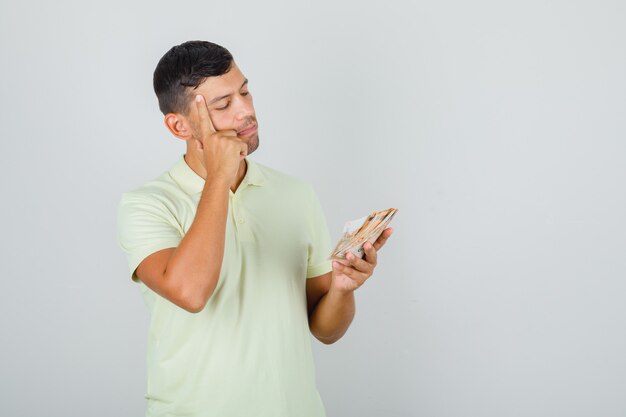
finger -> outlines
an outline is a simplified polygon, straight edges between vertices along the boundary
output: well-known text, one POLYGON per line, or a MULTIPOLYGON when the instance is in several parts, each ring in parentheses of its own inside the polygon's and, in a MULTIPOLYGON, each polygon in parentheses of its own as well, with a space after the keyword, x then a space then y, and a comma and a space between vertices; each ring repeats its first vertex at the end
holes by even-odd
POLYGON ((204 97, 201 95, 196 95, 196 106, 201 126, 201 132, 211 134, 216 132, 216 129, 215 129, 209 114, 208 108, 205 101, 204 97))
POLYGON ((350 263, 347 259, 341 258, 334 258, 333 260, 345 266, 349 265, 350 263))
POLYGON ((364 258, 366 261, 374 266, 376 266, 377 262, 377 251, 373 245, 369 242, 366 242, 363 247, 364 249, 364 254, 365 252, 364 258))
POLYGON ((355 269, 350 266, 347 266, 337 262, 333 262, 333 269, 337 272, 347 276, 358 283, 359 285, 363 283, 367 279, 369 275, 363 273, 355 269))
POLYGON ((234 130, 223 130, 218 133, 220 136, 234 140, 238 140, 241 141, 241 137, 240 139, 237 135, 237 132, 234 130))
POLYGON ((239 137, 235 136, 231 136, 230 137, 230 132, 235 132, 236 135, 235 131, 221 131, 217 134, 219 135, 228 134, 229 136, 223 136, 227 139, 233 141, 240 155, 244 157, 247 156, 248 148, 247 142, 243 139, 239 137))
POLYGON ((388 239, 392 234, 393 232, 393 228, 386 228, 374 243, 373 246, 376 251, 380 250, 385 244, 388 239))
POLYGON ((240 155, 243 159, 244 158, 247 156, 248 150, 248 145, 245 143, 241 143, 240 146, 240 155))
MULTIPOLYGON (((365 260, 360 258, 351 253, 347 253, 346 258, 350 261, 350 265, 357 270, 363 273, 368 274, 372 274, 375 264, 375 258, 373 263, 368 255, 367 260, 365 260)), ((375 255, 375 250, 374 253, 375 255)))

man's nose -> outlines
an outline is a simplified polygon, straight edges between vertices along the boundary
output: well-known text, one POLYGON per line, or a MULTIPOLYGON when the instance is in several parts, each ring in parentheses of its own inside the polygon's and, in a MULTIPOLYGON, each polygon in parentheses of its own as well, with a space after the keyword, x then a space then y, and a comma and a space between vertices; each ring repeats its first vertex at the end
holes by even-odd
POLYGON ((252 104, 246 101, 247 100, 240 99, 236 111, 236 117, 239 121, 240 120, 244 119, 254 113, 252 104))

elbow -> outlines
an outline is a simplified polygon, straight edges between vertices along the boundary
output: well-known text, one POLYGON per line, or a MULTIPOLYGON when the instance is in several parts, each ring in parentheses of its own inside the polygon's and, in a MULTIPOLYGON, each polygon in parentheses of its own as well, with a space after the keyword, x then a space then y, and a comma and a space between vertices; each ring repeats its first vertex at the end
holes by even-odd
POLYGON ((176 305, 190 313, 195 314, 203 311, 214 291, 214 286, 209 288, 181 288, 176 291, 176 295, 170 298, 176 305))
POLYGON ((180 308, 192 314, 196 314, 202 312, 205 308, 217 286, 219 278, 219 270, 210 271, 208 274, 206 272, 200 273, 187 268, 180 269, 168 268, 162 275, 163 279, 162 290, 160 294, 180 308))
POLYGON ((327 338, 317 337, 318 340, 322 343, 326 345, 330 345, 335 343, 338 339, 332 338, 327 338))
POLYGON ((342 337, 344 333, 328 334, 324 334, 321 332, 317 332, 313 329, 310 329, 312 334, 317 340, 326 345, 330 345, 335 343, 336 342, 342 337))
POLYGON ((179 306, 188 312, 194 314, 196 314, 202 311, 206 305, 206 302, 187 302, 179 304, 179 306))
POLYGON ((185 310, 190 313, 196 314, 204 310, 212 294, 212 291, 206 294, 194 294, 193 296, 183 297, 178 305, 185 310))

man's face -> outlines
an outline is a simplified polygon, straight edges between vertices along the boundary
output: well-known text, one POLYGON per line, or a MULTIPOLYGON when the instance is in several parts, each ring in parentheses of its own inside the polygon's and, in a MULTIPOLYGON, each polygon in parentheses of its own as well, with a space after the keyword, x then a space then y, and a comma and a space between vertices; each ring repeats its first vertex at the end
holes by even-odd
MULTIPOLYGON (((259 140, 256 117, 252 97, 248 89, 247 80, 233 61, 231 69, 225 74, 217 77, 209 77, 192 92, 192 97, 198 94, 203 95, 207 104, 211 120, 216 130, 237 130, 237 136, 245 140, 248 146, 248 155, 256 150, 259 144, 259 140)), ((198 126, 199 122, 194 100, 191 101, 189 117, 192 121, 194 133, 199 132, 198 126)), ((193 137, 198 137, 195 133, 193 137)))

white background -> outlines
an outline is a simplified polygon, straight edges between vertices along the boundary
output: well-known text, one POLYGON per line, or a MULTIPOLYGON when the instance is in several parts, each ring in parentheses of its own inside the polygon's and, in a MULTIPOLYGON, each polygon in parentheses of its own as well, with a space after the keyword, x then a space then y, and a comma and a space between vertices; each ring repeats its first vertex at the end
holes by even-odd
POLYGON ((327 215, 332 237, 336 239, 344 222, 393 205, 400 210, 393 223, 397 231, 382 253, 377 273, 357 294, 358 314, 346 337, 333 346, 314 343, 319 387, 330 417, 626 416, 626 192, 626 9, 622 1, 563 1, 299 2, 295 1, 231 2, 20 2, 0 0, 0 110, 2 174, 2 245, 0 297, 0 416, 138 416, 144 414, 145 354, 148 315, 137 286, 128 279, 124 255, 115 243, 116 207, 121 194, 162 173, 184 152, 184 144, 166 132, 150 82, 157 60, 173 45, 192 39, 210 40, 228 47, 250 82, 259 121, 261 145, 253 159, 313 182, 327 215))

